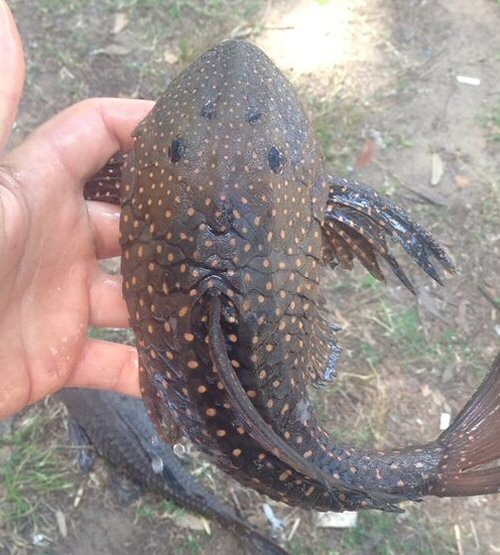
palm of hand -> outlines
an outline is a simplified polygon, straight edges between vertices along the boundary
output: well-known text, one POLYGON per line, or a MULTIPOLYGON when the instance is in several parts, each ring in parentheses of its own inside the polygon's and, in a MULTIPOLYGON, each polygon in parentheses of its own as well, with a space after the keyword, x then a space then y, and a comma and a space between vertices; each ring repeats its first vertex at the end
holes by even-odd
POLYGON ((98 269, 97 259, 119 255, 118 232, 119 211, 116 207, 83 200, 82 186, 117 150, 131 148, 131 131, 151 107, 151 102, 105 99, 82 101, 56 116, 37 130, 19 147, 8 154, 0 163, 0 205, 2 225, 0 229, 0 280, 2 284, 0 297, 0 416, 9 414, 64 386, 75 385, 110 389, 138 394, 136 352, 129 347, 87 338, 88 326, 123 327, 128 325, 127 309, 121 295, 121 280, 98 269))
MULTIPOLYGON (((117 150, 129 150, 132 145, 131 132, 152 107, 152 102, 114 99, 94 99, 84 101, 65 110, 39 128, 18 147, 0 159, 0 419, 64 386, 82 386, 111 389, 138 395, 137 352, 130 347, 87 338, 88 326, 123 327, 128 325, 127 309, 121 295, 121 278, 105 274, 98 267, 97 260, 119 254, 118 233, 119 209, 100 203, 83 201, 82 184, 99 170, 117 150)), ((24 72, 21 43, 12 17, 5 4, 0 2, 0 27, 5 30, 0 43, 0 65, 3 79, 0 83, 0 150, 6 144, 21 94, 24 72)))
POLYGON ((70 380, 85 347, 90 319, 89 285, 94 281, 96 272, 96 254, 89 216, 84 202, 77 195, 78 189, 55 190, 54 182, 40 180, 39 176, 21 175, 19 182, 4 170, 0 178, 4 236, 0 246, 0 257, 3 262, 0 271, 0 281, 3 285, 0 295, 0 371, 3 375, 0 405, 10 405, 15 399, 18 406, 37 400, 47 392, 55 390, 70 380))

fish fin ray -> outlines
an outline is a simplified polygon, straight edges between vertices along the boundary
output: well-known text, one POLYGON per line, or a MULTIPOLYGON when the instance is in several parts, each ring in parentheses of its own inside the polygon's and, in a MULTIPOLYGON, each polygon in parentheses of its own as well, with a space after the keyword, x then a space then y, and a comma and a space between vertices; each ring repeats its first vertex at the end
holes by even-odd
POLYGON ((105 202, 116 204, 120 204, 121 194, 122 167, 128 155, 122 152, 117 152, 106 164, 102 169, 84 184, 84 189, 83 193, 86 200, 105 202))
POLYGON ((71 442, 77 449, 77 462, 81 472, 85 474, 92 472, 97 458, 97 453, 90 438, 85 430, 74 417, 70 416, 68 418, 68 434, 71 442))
POLYGON ((335 268, 338 264, 341 268, 352 271, 354 255, 348 244, 336 230, 331 226, 323 226, 323 232, 326 237, 323 246, 323 260, 333 268, 335 268))
POLYGON ((172 446, 179 442, 182 436, 181 430, 171 414, 165 402, 155 404, 154 400, 158 395, 158 385, 155 384, 151 376, 151 372, 147 370, 146 357, 139 355, 139 366, 144 369, 140 373, 140 383, 142 396, 144 404, 150 418, 154 424, 162 439, 167 443, 172 446))
POLYGON ((311 347, 309 351, 311 358, 307 366, 306 377, 313 386, 321 386, 327 383, 332 382, 337 373, 336 369, 341 352, 341 348, 338 345, 335 334, 340 328, 327 320, 325 309, 317 308, 316 317, 312 318, 311 339, 311 347))
POLYGON ((443 445, 444 453, 437 471, 438 481, 428 493, 439 496, 453 496, 476 495, 500 492, 500 353, 498 353, 492 367, 479 387, 458 415, 450 427, 441 434, 437 441, 438 445, 443 445), (490 464, 496 462, 496 467, 490 464))
POLYGON ((386 244, 386 237, 390 237, 401 245, 416 263, 420 267, 434 280, 442 285, 442 279, 431 260, 433 257, 448 273, 457 273, 456 266, 445 251, 430 234, 411 218, 409 214, 389 199, 382 196, 372 189, 356 182, 352 182, 342 178, 329 176, 330 190, 324 221, 324 230, 332 229, 348 243, 353 255, 360 259, 363 264, 377 278, 377 269, 373 262, 373 255, 377 253, 388 262, 392 270, 407 288, 413 290, 410 282, 397 263, 386 244), (371 256, 365 253, 371 252, 371 256))

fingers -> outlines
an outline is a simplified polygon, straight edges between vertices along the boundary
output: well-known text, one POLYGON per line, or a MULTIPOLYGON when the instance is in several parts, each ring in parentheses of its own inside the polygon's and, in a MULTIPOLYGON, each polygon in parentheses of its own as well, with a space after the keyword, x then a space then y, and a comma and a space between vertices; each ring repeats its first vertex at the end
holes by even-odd
POLYGON ((122 280, 121 276, 110 275, 99 270, 96 274, 90 287, 90 325, 96 327, 125 328, 129 326, 129 319, 127 307, 122 295, 122 280))
POLYGON ((82 354, 74 371, 65 386, 70 387, 84 387, 111 390, 124 394, 140 397, 137 350, 129 346, 107 342, 101 340, 89 339, 84 347, 82 354))
POLYGON ((24 184, 32 184, 38 187, 40 182, 50 182, 55 188, 80 186, 91 177, 119 150, 130 150, 133 143, 131 135, 137 125, 153 107, 153 102, 140 100, 125 99, 95 98, 80 102, 59 113, 32 133, 22 145, 12 151, 6 158, 6 163, 13 167, 18 180, 24 184), (25 164, 25 160, 30 160, 30 165, 25 164), (37 176, 34 184, 33 174, 37 176))
POLYGON ((116 206, 100 202, 87 201, 87 207, 94 236, 96 251, 96 255, 98 259, 108 258, 119 255, 121 251, 119 243, 119 227, 120 209, 116 206))
POLYGON ((0 81, 0 154, 6 144, 9 137, 12 126, 15 119, 24 81, 24 61, 22 45, 17 28, 12 15, 7 5, 4 0, 0 0, 0 34, 2 43, 0 50, 0 66, 2 75, 0 81))

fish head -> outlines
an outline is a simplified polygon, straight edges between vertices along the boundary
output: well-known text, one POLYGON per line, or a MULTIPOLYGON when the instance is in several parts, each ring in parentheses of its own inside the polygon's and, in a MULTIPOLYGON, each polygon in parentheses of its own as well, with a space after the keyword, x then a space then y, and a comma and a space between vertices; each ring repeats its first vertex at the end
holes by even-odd
POLYGON ((165 216, 193 223, 190 227, 199 248, 199 231, 203 242, 208 240, 205 229, 220 237, 236 228, 252 241, 259 243, 262 228, 285 245, 287 239, 280 238, 279 229, 292 227, 310 216, 312 187, 321 175, 322 157, 311 132, 308 119, 288 80, 265 54, 251 43, 240 40, 228 40, 219 44, 203 55, 174 80, 151 112, 135 131, 135 172, 140 171, 144 188, 150 190, 152 218, 159 221, 165 216))

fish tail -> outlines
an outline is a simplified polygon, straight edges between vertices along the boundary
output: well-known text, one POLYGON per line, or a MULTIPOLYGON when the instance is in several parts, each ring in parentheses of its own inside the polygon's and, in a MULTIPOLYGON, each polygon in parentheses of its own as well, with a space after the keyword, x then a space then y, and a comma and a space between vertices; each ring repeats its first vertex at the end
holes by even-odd
POLYGON ((410 257, 433 279, 442 285, 440 274, 431 260, 435 259, 447 272, 456 273, 456 267, 445 251, 432 236, 424 229, 404 210, 389 199, 379 194, 374 190, 357 182, 352 182, 342 178, 329 176, 330 189, 324 222, 324 229, 329 237, 330 247, 338 262, 343 266, 350 269, 352 258, 356 257, 378 280, 382 278, 375 255, 379 256, 387 262, 395 274, 407 288, 413 291, 412 285, 392 254, 386 242, 388 237, 401 244, 410 257))
POLYGON ((485 379, 448 429, 438 438, 437 443, 444 448, 443 455, 437 469, 437 479, 429 489, 430 494, 438 496, 464 496, 488 494, 500 492, 500 352, 485 379))

